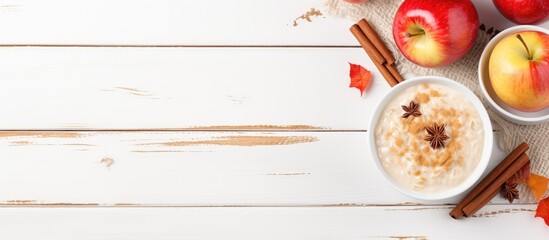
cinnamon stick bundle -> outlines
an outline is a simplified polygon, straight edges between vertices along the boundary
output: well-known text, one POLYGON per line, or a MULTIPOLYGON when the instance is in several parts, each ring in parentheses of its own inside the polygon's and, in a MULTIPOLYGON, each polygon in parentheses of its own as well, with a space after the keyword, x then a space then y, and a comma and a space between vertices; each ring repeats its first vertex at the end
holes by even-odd
POLYGON ((390 85, 392 87, 401 82, 405 80, 398 71, 395 65, 395 58, 377 34, 365 19, 361 19, 358 23, 351 26, 350 30, 376 66, 382 75, 390 85))
POLYGON ((510 166, 495 179, 493 183, 488 186, 484 191, 480 192, 478 196, 465 206, 462 210, 463 214, 467 217, 470 217, 492 199, 495 194, 493 194, 494 192, 498 193, 502 185, 518 171, 530 160, 528 156, 524 153, 518 157, 510 166))
POLYGON ((527 143, 522 143, 516 148, 499 164, 476 186, 466 196, 463 200, 459 202, 449 214, 453 219, 458 219, 464 216, 469 217, 489 202, 499 191, 501 187, 509 178, 523 167, 529 160, 529 159, 525 152, 527 151, 529 147, 527 143))
POLYGON ((387 65, 391 65, 395 63, 396 60, 390 51, 383 42, 379 36, 373 29, 365 19, 361 19, 357 24, 364 33, 372 43, 375 47, 381 54, 386 61, 387 65))

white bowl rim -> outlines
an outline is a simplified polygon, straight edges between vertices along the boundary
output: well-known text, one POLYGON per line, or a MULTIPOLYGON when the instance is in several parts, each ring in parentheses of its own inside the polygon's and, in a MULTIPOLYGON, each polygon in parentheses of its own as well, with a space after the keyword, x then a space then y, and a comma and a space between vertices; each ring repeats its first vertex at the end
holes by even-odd
POLYGON ((421 76, 408 79, 394 87, 382 97, 381 101, 377 105, 370 119, 368 126, 368 145, 371 150, 371 155, 378 169, 391 185, 403 194, 419 199, 426 200, 436 200, 447 199, 458 195, 464 192, 480 179, 481 176, 486 169, 491 157, 493 145, 493 134, 491 122, 487 112, 483 104, 473 92, 458 82, 443 77, 433 76, 421 76), (442 192, 429 194, 416 192, 405 189, 394 181, 386 172, 380 161, 375 140, 375 130, 382 111, 383 111, 388 103, 398 94, 410 86, 422 84, 425 83, 445 85, 462 93, 472 102, 480 116, 484 130, 484 144, 481 158, 475 169, 467 179, 459 185, 455 187, 442 192))
MULTIPOLYGON (((549 120, 549 114, 537 117, 527 117, 518 115, 508 111, 500 106, 499 104, 494 101, 488 92, 484 84, 483 77, 483 63, 485 59, 490 57, 492 50, 499 41, 511 33, 530 30, 537 31, 549 34, 549 30, 538 26, 530 25, 518 25, 506 29, 497 34, 495 37, 490 40, 483 50, 479 62, 477 72, 478 70, 478 80, 480 88, 484 98, 492 108, 493 108, 499 113, 504 115, 508 119, 515 123, 520 124, 527 124, 525 125, 541 123, 549 120)), ((518 112, 522 112, 521 110, 515 110, 518 112)))

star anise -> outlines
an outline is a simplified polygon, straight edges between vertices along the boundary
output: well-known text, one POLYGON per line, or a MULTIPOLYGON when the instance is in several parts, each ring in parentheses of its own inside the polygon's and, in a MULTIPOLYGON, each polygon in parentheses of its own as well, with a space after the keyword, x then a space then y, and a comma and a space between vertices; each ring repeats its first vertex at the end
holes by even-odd
POLYGON ((516 189, 517 185, 516 183, 512 184, 503 184, 501 191, 502 194, 504 198, 506 198, 511 204, 514 200, 515 199, 519 199, 519 192, 517 188, 516 189))
POLYGON ((409 116, 418 117, 422 115, 420 111, 419 110, 419 104, 418 104, 413 101, 411 101, 409 105, 410 106, 401 105, 402 109, 406 112, 402 115, 402 118, 408 118, 409 116))
POLYGON ((425 127, 426 130, 428 134, 424 139, 425 141, 429 141, 432 148, 435 149, 442 147, 444 149, 445 145, 444 141, 450 138, 445 133, 445 126, 444 124, 439 126, 435 123, 432 124, 434 125, 425 127))

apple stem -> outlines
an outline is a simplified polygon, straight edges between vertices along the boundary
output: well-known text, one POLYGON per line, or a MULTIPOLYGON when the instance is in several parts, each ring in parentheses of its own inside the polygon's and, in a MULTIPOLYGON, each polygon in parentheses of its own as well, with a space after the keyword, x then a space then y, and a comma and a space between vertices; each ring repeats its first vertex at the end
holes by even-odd
POLYGON ((420 35, 424 35, 426 33, 422 30, 416 33, 408 33, 407 31, 406 36, 406 37, 410 38, 411 37, 420 35))
POLYGON ((524 40, 521 36, 522 35, 518 34, 516 36, 521 42, 525 48, 527 52, 528 56, 528 60, 532 60, 532 57, 528 47, 524 40))

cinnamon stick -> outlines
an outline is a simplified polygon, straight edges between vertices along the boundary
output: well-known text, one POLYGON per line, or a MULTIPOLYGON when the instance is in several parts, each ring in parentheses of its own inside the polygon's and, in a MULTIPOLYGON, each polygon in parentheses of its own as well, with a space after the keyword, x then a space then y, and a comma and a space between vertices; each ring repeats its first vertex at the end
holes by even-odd
POLYGON ((379 71, 389 84, 392 88, 393 87, 399 83, 393 76, 389 70, 387 69, 385 64, 382 64, 375 61, 373 61, 379 71))
POLYGON ((400 73, 399 73, 394 64, 388 65, 385 62, 385 66, 398 83, 403 82, 404 80, 404 79, 400 73))
POLYGON ((350 29, 350 30, 355 37, 359 42, 362 47, 373 61, 378 63, 383 64, 385 61, 384 57, 381 54, 375 47, 372 43, 362 31, 357 24, 354 24, 350 29))
POLYGON ((467 217, 471 216, 477 211, 481 208, 491 199, 490 197, 493 191, 498 191, 505 182, 525 165, 531 159, 524 153, 515 161, 501 174, 483 191, 473 200, 463 208, 463 214, 467 217))
POLYGON ((355 24, 349 29, 352 33, 359 42, 368 55, 372 60, 372 61, 378 69, 379 71, 392 88, 394 86, 399 83, 398 82, 384 64, 385 60, 379 52, 364 34, 357 24, 355 24))
MULTIPOLYGON (((488 197, 481 201, 478 205, 479 206, 478 209, 475 210, 473 214, 475 213, 479 210, 489 202, 500 192, 500 188, 496 188, 492 193, 490 193, 488 197)), ((466 217, 470 217, 473 215, 471 214, 466 217)))
POLYGON ((351 26, 350 30, 365 51, 372 60, 380 72, 392 88, 393 87, 400 82, 404 81, 404 79, 395 66, 395 58, 382 41, 379 36, 371 27, 368 22, 364 18, 357 23, 351 26))
POLYGON ((468 193, 464 199, 460 201, 450 213, 450 216, 456 219, 460 219, 463 215, 463 208, 473 200, 484 190, 519 157, 527 151, 529 147, 527 143, 524 142, 516 148, 499 164, 474 188, 468 193))
POLYGON ((386 46, 379 36, 373 29, 369 24, 366 19, 361 19, 357 24, 365 35, 372 43, 385 59, 387 65, 389 66, 395 63, 396 60, 390 51, 386 46))

